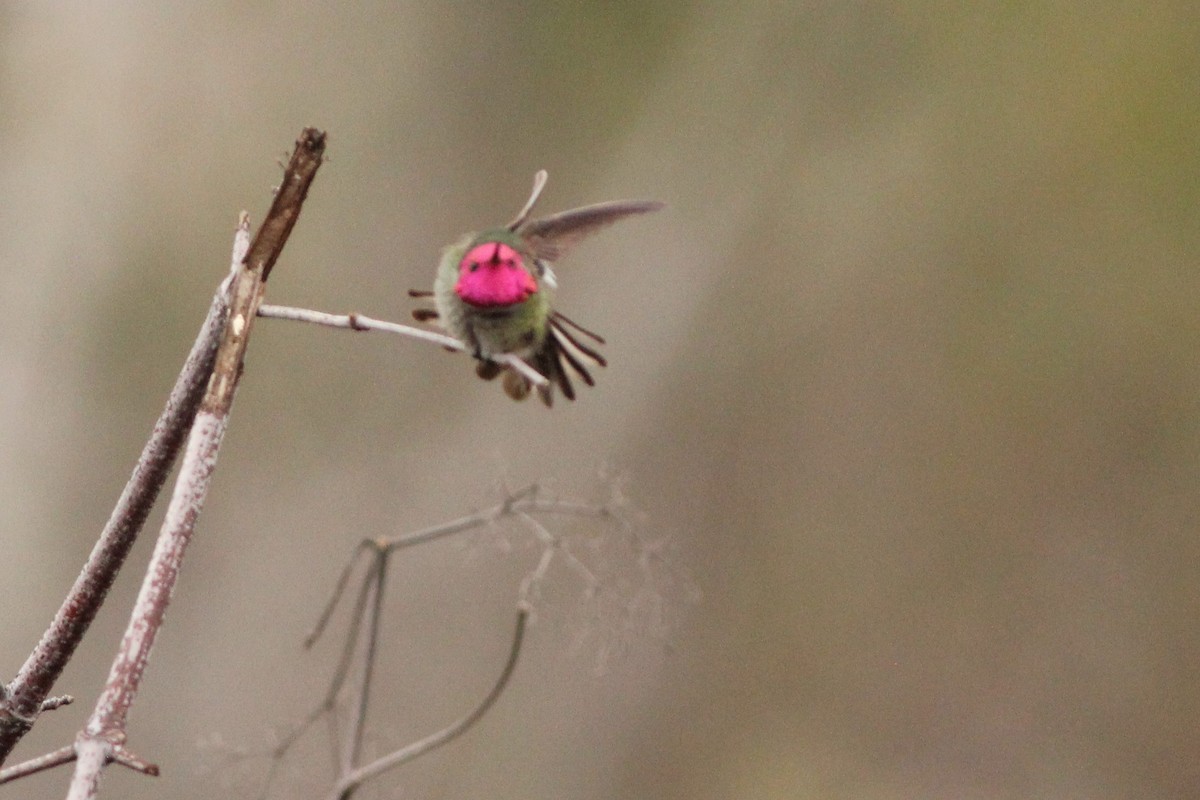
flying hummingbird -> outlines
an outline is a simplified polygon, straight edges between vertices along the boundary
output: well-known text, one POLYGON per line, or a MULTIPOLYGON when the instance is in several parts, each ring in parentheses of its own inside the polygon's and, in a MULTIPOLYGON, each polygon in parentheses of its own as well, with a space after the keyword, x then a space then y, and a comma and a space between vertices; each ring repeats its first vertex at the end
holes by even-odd
POLYGON ((446 331, 468 345, 477 361, 476 373, 487 381, 503 373, 503 390, 516 401, 527 397, 532 384, 525 376, 490 359, 497 354, 516 354, 549 380, 549 385, 537 387, 544 405, 551 406, 555 384, 570 401, 576 396, 566 368, 573 370, 589 386, 595 385, 583 358, 605 367, 607 362, 592 345, 604 344, 604 338, 580 326, 553 308, 553 292, 557 284, 551 265, 585 237, 625 217, 656 211, 664 206, 659 201, 639 200, 613 201, 582 207, 542 218, 528 219, 549 175, 543 170, 536 173, 530 198, 508 225, 468 234, 443 251, 432 292, 412 290, 409 296, 434 299, 435 309, 414 309, 413 316, 420 321, 436 319, 446 331))

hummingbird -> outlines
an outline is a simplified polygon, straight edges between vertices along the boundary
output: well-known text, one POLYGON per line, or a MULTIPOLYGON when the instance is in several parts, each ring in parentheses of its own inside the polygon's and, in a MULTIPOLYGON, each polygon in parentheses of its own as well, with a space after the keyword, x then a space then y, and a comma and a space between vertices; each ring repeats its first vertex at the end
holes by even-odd
POLYGON ((650 200, 627 200, 599 203, 532 220, 530 215, 549 177, 544 169, 536 174, 531 195, 517 216, 507 225, 470 233, 443 250, 432 291, 410 290, 412 298, 432 298, 435 308, 414 309, 413 316, 420 321, 436 320, 448 333, 466 344, 477 361, 476 374, 489 381, 503 373, 502 386, 511 399, 521 400, 528 396, 533 385, 525 376, 491 358, 498 354, 513 354, 523 359, 549 381, 536 389, 545 406, 551 407, 555 385, 569 401, 576 398, 568 368, 590 386, 596 385, 584 360, 606 367, 607 361, 595 348, 606 340, 555 310, 552 297, 558 284, 551 266, 583 238, 623 218, 659 210, 665 204, 650 200))

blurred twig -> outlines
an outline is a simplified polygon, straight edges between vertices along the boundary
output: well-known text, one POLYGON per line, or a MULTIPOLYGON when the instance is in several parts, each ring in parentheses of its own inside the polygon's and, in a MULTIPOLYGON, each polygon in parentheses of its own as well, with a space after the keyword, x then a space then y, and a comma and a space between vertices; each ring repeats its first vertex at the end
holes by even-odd
MULTIPOLYGON (((457 721, 437 732, 356 769, 343 769, 343 773, 329 796, 330 800, 348 800, 363 783, 393 768, 413 760, 451 741, 465 732, 486 714, 505 689, 515 670, 522 645, 530 611, 522 606, 518 610, 514 633, 507 660, 498 678, 487 695, 477 706, 457 721)), ((362 718, 355 721, 361 726, 362 718)))
POLYGON ((390 539, 368 539, 361 542, 339 576, 331 596, 304 645, 310 646, 320 637, 349 585, 355 564, 366 554, 371 561, 358 589, 350 625, 328 692, 322 702, 274 749, 263 792, 265 797, 286 753, 317 720, 333 711, 358 654, 359 675, 354 698, 350 699, 351 718, 344 732, 337 761, 339 774, 329 797, 333 800, 347 800, 364 783, 386 771, 420 757, 463 734, 489 710, 506 687, 515 670, 536 595, 555 554, 562 554, 593 581, 590 572, 573 556, 564 541, 532 517, 549 514, 621 521, 618 509, 614 504, 591 504, 540 498, 536 484, 510 494, 500 503, 473 514, 390 539), (517 617, 508 658, 492 688, 475 708, 442 730, 365 764, 360 764, 370 688, 383 612, 382 599, 389 558, 395 551, 494 524, 504 518, 517 518, 531 525, 543 549, 537 564, 524 579, 519 592, 517 617))

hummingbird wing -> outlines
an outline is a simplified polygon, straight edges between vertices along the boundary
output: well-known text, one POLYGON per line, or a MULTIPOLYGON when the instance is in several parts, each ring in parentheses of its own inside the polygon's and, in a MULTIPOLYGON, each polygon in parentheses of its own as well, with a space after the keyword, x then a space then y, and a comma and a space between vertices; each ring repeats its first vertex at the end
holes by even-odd
POLYGON ((542 218, 531 220, 520 225, 516 231, 529 245, 536 257, 548 261, 555 261, 583 239, 597 231, 626 217, 657 211, 666 205, 658 201, 646 200, 623 200, 606 202, 570 210, 542 218))

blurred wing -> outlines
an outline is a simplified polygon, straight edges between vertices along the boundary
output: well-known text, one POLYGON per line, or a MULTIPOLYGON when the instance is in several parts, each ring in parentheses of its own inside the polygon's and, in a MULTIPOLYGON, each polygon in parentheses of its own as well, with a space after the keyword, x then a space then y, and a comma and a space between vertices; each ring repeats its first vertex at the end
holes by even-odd
POLYGON ((642 200, 627 200, 606 202, 567 211, 547 217, 528 221, 520 226, 516 231, 529 245, 537 258, 549 261, 555 261, 583 239, 595 232, 626 217, 652 212, 663 208, 664 204, 658 201, 642 200))

